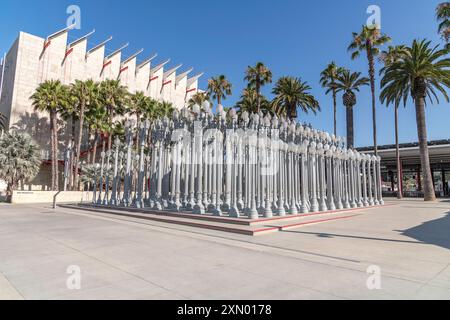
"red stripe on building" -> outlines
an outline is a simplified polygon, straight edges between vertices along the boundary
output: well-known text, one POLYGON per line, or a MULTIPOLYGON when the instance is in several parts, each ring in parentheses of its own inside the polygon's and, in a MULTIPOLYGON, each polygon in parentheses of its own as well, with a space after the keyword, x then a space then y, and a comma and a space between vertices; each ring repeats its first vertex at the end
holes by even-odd
POLYGON ((125 67, 119 70, 121 71, 118 73, 121 73, 127 70, 128 70, 129 67, 127 66, 125 67))
POLYGON ((64 59, 65 59, 73 52, 73 48, 70 49, 66 51, 64 59))
POLYGON ((51 43, 50 39, 49 41, 45 41, 44 44, 43 50, 46 50, 51 43))
POLYGON ((171 83, 173 81, 171 80, 168 81, 163 83, 162 86, 164 86, 171 83))
POLYGON ((194 89, 187 90, 186 93, 188 93, 192 92, 197 91, 197 88, 192 88, 194 89))
POLYGON ((103 68, 107 67, 108 66, 113 62, 111 61, 106 62, 108 63, 104 63, 103 68))
POLYGON ((159 76, 154 76, 156 77, 150 78, 149 82, 150 80, 150 82, 155 80, 159 78, 159 76))

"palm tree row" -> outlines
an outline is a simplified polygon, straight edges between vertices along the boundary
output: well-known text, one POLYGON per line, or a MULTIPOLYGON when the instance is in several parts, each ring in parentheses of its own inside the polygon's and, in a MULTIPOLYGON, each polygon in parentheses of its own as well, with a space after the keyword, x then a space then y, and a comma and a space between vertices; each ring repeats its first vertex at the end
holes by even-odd
MULTIPOLYGON (((311 111, 315 113, 320 110, 319 103, 310 92, 311 88, 306 81, 305 83, 299 78, 285 76, 280 78, 273 87, 272 92, 274 97, 270 102, 261 92, 262 87, 272 82, 272 73, 269 68, 259 61, 255 66, 249 66, 246 71, 244 79, 247 83, 247 87, 242 92, 240 99, 235 106, 239 112, 260 112, 281 115, 292 119, 297 118, 297 109, 299 108, 305 112, 311 111)), ((209 101, 209 96, 217 100, 218 105, 228 96, 232 94, 232 85, 223 74, 217 77, 214 77, 208 81, 208 92, 199 94, 192 98, 189 105, 197 104, 206 100, 209 101)))
POLYGON ((75 151, 71 160, 74 165, 73 180, 70 181, 73 189, 78 189, 81 152, 84 130, 88 130, 88 145, 87 162, 95 162, 97 154, 98 141, 103 137, 102 151, 111 149, 113 136, 123 134, 123 123, 119 121, 120 117, 135 116, 138 126, 143 118, 151 120, 158 117, 171 114, 173 109, 171 104, 160 102, 145 96, 143 92, 129 93, 126 87, 121 85, 119 80, 108 80, 98 83, 92 80, 81 81, 77 80, 72 84, 67 86, 56 80, 49 80, 39 85, 31 97, 33 107, 38 111, 48 113, 50 118, 52 178, 52 190, 59 190, 58 165, 58 119, 60 118, 70 125, 70 141, 75 151), (78 130, 75 129, 78 123, 78 130))

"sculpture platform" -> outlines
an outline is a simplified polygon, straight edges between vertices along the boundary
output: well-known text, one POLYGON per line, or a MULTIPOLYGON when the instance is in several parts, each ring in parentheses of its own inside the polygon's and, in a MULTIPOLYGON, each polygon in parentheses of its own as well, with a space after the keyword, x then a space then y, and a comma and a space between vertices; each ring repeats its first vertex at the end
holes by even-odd
POLYGON ((93 215, 115 219, 115 218, 124 217, 138 223, 144 223, 148 221, 165 224, 173 224, 202 229, 219 231, 227 233, 233 233, 251 236, 257 236, 262 235, 299 228, 310 225, 324 223, 338 220, 354 218, 368 210, 379 207, 379 206, 339 210, 282 216, 277 216, 270 218, 248 219, 226 217, 226 216, 201 215, 185 212, 158 211, 149 209, 128 208, 113 206, 107 206, 91 204, 80 204, 72 205, 66 204, 59 207, 81 210, 93 215))

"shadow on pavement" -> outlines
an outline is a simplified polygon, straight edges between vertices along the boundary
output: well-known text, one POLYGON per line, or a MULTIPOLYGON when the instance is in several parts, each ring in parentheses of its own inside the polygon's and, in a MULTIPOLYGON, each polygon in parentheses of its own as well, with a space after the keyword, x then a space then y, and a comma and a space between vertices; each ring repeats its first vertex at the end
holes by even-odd
POLYGON ((346 235, 341 234, 325 233, 321 233, 309 232, 290 230, 284 230, 280 232, 289 233, 295 233, 309 235, 316 235, 317 237, 324 238, 348 238, 366 240, 384 241, 391 242, 406 243, 417 244, 421 244, 421 242, 417 241, 400 240, 394 239, 383 238, 367 237, 360 236, 346 235))
POLYGON ((448 249, 450 249, 450 212, 447 212, 444 217, 438 219, 425 222, 422 224, 417 226, 400 232, 404 235, 417 240, 423 243, 435 245, 448 249))

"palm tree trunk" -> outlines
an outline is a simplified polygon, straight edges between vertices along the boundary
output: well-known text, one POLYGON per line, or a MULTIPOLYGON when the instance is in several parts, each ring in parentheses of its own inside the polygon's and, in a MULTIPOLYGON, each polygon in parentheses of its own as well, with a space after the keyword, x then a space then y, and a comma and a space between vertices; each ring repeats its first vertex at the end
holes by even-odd
POLYGON ((346 107, 346 112, 347 132, 347 147, 349 148, 353 148, 354 146, 354 132, 353 113, 353 106, 349 106, 351 107, 346 107))
POLYGON ((51 110, 50 115, 51 126, 51 130, 52 158, 52 191, 58 191, 59 187, 58 168, 58 147, 57 124, 57 118, 56 111, 51 110))
POLYGON ((403 198, 402 181, 402 172, 400 158, 399 142, 398 127, 398 106, 395 106, 395 136, 396 150, 397 180, 397 196, 398 200, 403 198))
POLYGON ((108 134, 108 150, 111 150, 112 148, 112 135, 113 117, 113 108, 115 108, 116 107, 112 106, 110 112, 109 118, 109 122, 110 126, 108 134))
POLYGON ((80 108, 80 109, 79 130, 77 143, 76 146, 75 167, 75 171, 74 188, 77 188, 78 191, 79 171, 79 166, 81 150, 81 146, 83 134, 84 120, 84 112, 85 108, 84 101, 82 101, 80 108))
POLYGON ((435 201, 436 199, 430 165, 428 148, 427 139, 427 132, 425 116, 425 106, 424 108, 425 101, 423 97, 415 98, 416 116, 419 144, 421 161, 421 165, 423 174, 423 179, 424 201, 435 201))
POLYGON ((92 160, 92 164, 95 164, 96 158, 97 149, 99 137, 98 128, 95 133, 93 149, 92 160))
POLYGON ((337 136, 337 104, 336 89, 333 89, 333 103, 334 111, 333 109, 334 115, 334 135, 337 136))
POLYGON ((74 188, 74 176, 75 174, 73 170, 74 168, 75 156, 74 152, 75 148, 76 122, 75 117, 72 113, 71 120, 71 146, 72 150, 70 154, 70 168, 69 172, 70 176, 69 183, 69 190, 73 190, 74 188))
POLYGON ((257 101, 257 113, 261 112, 260 111, 260 83, 259 79, 256 80, 256 85, 257 101))
POLYGON ((141 119, 139 114, 136 115, 137 125, 136 142, 136 147, 139 148, 140 133, 141 119))
POLYGON ((378 155, 377 138, 376 114, 376 107, 375 86, 375 77, 374 58, 372 52, 372 45, 368 41, 367 48, 367 56, 369 64, 369 73, 371 90, 372 100, 372 110, 373 130, 374 152, 376 157, 378 155))

